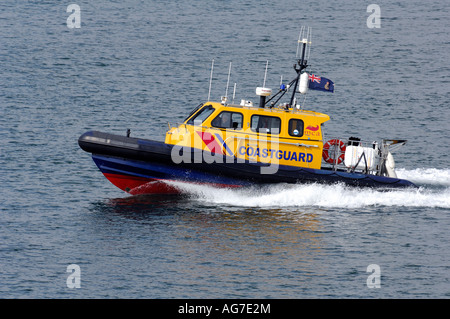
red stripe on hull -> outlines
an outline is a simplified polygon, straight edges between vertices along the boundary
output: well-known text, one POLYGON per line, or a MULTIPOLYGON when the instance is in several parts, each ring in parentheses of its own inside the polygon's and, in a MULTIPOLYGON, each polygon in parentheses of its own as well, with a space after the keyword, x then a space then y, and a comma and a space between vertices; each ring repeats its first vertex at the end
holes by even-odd
MULTIPOLYGON (((117 174, 103 173, 106 178, 114 185, 120 189, 132 195, 153 194, 179 194, 183 192, 178 189, 166 183, 162 180, 117 174)), ((206 185, 210 185, 214 187, 222 187, 233 188, 242 187, 239 185, 213 184, 203 184, 206 185)))
POLYGON ((104 175, 112 184, 121 189, 133 195, 148 194, 179 194, 180 191, 161 180, 146 178, 115 174, 104 173, 104 175))

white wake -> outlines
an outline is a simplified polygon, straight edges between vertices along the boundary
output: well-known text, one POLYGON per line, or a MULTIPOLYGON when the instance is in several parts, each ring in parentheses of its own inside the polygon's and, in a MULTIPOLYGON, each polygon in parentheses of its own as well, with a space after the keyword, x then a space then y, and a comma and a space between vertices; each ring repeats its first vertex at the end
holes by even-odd
POLYGON ((238 188, 234 189, 224 188, 216 188, 211 186, 177 182, 169 182, 195 200, 210 204, 245 207, 290 207, 357 208, 373 206, 433 207, 442 208, 450 208, 450 189, 449 170, 428 169, 406 170, 402 169, 398 171, 399 178, 404 178, 421 185, 418 189, 398 189, 381 191, 369 188, 358 188, 341 185, 297 184, 281 184, 262 187, 238 188), (426 185, 441 186, 437 188, 435 187, 427 188, 426 185))

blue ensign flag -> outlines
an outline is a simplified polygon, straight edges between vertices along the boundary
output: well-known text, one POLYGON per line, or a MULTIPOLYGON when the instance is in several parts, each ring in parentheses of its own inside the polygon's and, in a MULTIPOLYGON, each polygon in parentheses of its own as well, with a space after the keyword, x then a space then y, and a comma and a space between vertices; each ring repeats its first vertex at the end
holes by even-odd
POLYGON ((334 92, 334 82, 326 78, 317 76, 313 74, 309 74, 309 81, 308 85, 309 89, 320 90, 328 92, 334 92))

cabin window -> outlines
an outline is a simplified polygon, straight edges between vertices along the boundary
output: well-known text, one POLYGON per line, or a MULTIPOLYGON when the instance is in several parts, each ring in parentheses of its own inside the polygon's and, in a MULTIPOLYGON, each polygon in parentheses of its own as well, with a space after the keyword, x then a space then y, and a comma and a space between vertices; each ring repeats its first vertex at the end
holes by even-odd
POLYGON ((200 109, 203 105, 203 103, 200 103, 199 105, 194 108, 184 120, 183 122, 184 122, 188 119, 200 109))
POLYGON ((224 128, 241 129, 243 124, 243 115, 240 113, 227 111, 223 111, 216 117, 212 120, 211 124, 213 127, 224 128))
POLYGON ((187 124, 194 125, 199 125, 203 123, 214 111, 215 110, 211 105, 207 105, 209 106, 206 106, 202 109, 190 119, 187 123, 187 124))
POLYGON ((303 136, 304 124, 303 120, 297 119, 290 119, 289 124, 289 135, 296 137, 300 137, 303 136))
POLYGON ((251 119, 251 130, 254 131, 269 134, 279 134, 280 132, 281 122, 280 118, 276 117, 266 116, 257 115, 253 115, 251 119))

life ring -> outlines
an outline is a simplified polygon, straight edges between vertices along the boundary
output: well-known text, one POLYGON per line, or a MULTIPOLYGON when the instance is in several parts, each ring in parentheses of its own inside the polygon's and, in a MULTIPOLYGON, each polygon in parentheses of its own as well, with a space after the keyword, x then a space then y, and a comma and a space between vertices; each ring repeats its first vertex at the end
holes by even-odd
POLYGON ((323 147, 323 155, 322 153, 323 158, 327 163, 334 164, 339 164, 343 162, 344 160, 346 147, 344 142, 340 140, 336 139, 332 139, 325 143, 323 147), (329 151, 330 147, 336 145, 338 145, 340 151, 340 155, 337 159, 332 157, 329 155, 329 151))

